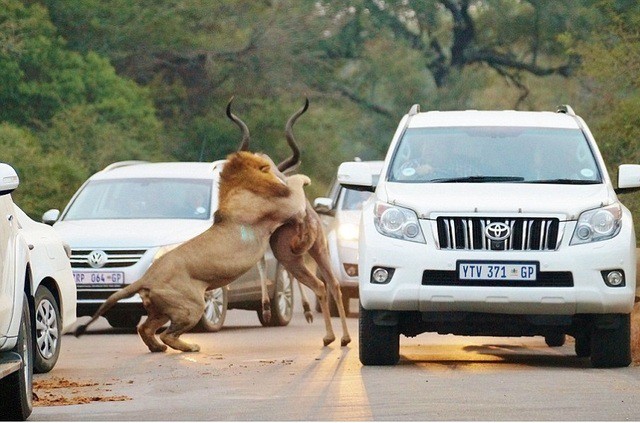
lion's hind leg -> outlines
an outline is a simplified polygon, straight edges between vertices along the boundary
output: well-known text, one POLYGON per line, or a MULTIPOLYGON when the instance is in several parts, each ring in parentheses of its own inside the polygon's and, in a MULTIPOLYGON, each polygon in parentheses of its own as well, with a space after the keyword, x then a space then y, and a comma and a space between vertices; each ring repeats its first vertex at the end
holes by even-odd
POLYGON ((144 323, 140 324, 137 329, 138 333, 143 341, 148 347, 151 352, 164 352, 168 347, 160 342, 155 335, 157 330, 170 320, 165 316, 155 316, 149 315, 144 323))
POLYGON ((160 334, 160 338, 164 344, 174 349, 185 352, 196 352, 200 351, 200 346, 196 344, 190 344, 179 339, 180 336, 195 326, 201 318, 199 317, 194 318, 192 314, 191 317, 183 318, 179 318, 175 320, 172 319, 170 326, 165 331, 160 334))
POLYGON ((156 334, 157 330, 169 321, 168 317, 158 311, 149 297, 149 290, 142 290, 140 293, 143 303, 148 315, 145 321, 137 327, 137 331, 142 340, 148 347, 151 352, 164 352, 167 348, 167 346, 163 344, 157 339, 156 334))

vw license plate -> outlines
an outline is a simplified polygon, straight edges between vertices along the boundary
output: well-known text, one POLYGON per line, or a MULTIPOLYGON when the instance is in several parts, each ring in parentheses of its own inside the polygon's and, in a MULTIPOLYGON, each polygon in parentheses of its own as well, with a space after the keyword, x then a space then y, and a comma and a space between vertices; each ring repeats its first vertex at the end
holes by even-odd
POLYGON ((462 280, 512 280, 516 281, 520 280, 533 281, 537 280, 538 266, 538 262, 457 262, 458 272, 458 277, 462 280))
POLYGON ((75 281, 77 285, 124 285, 124 272, 78 272, 74 271, 73 273, 75 281))

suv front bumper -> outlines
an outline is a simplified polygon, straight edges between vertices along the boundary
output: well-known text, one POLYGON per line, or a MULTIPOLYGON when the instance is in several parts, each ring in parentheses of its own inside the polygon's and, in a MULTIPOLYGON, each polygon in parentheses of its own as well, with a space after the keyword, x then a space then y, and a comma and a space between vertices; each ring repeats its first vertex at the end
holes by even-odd
MULTIPOLYGON (((589 314, 630 313, 634 304, 636 281, 635 239, 630 231, 622 231, 618 236, 606 241, 570 246, 566 237, 556 251, 496 251, 438 250, 433 242, 422 244, 400 240, 380 235, 372 225, 361 225, 359 266, 360 270, 359 286, 361 303, 365 309, 374 310, 437 312, 472 312, 485 313, 563 315, 589 314), (456 265, 460 260, 499 262, 514 261, 539 263, 539 271, 544 273, 553 282, 557 275, 570 275, 573 284, 560 283, 555 286, 523 286, 514 281, 497 286, 470 286, 456 283, 456 265), (619 269, 624 271, 626 285, 619 287, 610 287, 605 284, 601 271, 619 269), (372 270, 376 267, 393 268, 392 280, 384 284, 371 283, 372 270), (449 284, 429 284, 428 277, 432 271, 443 274, 455 272, 449 284)), ((572 225, 568 225, 567 232, 572 233, 572 225)))

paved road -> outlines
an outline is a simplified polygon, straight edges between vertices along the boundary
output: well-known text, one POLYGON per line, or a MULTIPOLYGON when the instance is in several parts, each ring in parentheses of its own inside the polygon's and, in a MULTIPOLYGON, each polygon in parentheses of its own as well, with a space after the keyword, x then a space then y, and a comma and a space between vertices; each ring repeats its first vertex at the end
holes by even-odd
MULTIPOLYGON (((90 333, 78 339, 68 335, 63 338, 63 348, 59 363, 50 374, 36 376, 38 398, 67 402, 95 400, 86 404, 36 407, 30 421, 61 421, 118 420, 122 421, 209 420, 591 420, 640 420, 640 367, 617 369, 591 369, 587 360, 574 357, 572 341, 559 348, 547 348, 542 338, 492 338, 443 336, 427 334, 414 338, 401 338, 401 363, 394 367, 362 367, 358 359, 357 318, 348 319, 353 341, 348 348, 340 348, 337 342, 326 348, 322 348, 323 327, 320 314, 310 326, 297 310, 291 325, 283 328, 261 328, 254 312, 231 310, 223 331, 213 334, 187 334, 187 338, 200 344, 203 349, 198 353, 149 353, 135 333, 110 330, 105 320, 100 320, 90 333)), ((334 326, 339 336, 339 319, 333 319, 334 326)))

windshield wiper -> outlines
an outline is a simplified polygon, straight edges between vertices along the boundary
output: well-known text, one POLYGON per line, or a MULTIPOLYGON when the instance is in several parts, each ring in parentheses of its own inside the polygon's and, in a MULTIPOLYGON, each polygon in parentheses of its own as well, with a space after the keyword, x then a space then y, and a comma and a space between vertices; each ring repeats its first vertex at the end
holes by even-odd
POLYGON ((537 184, 559 184, 580 185, 585 185, 598 184, 602 182, 594 180, 584 180, 565 178, 555 178, 557 179, 536 180, 526 181, 526 183, 537 184))
POLYGON ((459 183, 457 182, 463 183, 467 182, 474 183, 497 182, 520 182, 524 181, 524 177, 514 176, 465 176, 467 177, 443 178, 434 179, 427 182, 448 183, 459 183))

